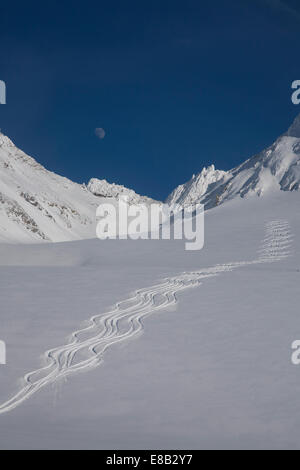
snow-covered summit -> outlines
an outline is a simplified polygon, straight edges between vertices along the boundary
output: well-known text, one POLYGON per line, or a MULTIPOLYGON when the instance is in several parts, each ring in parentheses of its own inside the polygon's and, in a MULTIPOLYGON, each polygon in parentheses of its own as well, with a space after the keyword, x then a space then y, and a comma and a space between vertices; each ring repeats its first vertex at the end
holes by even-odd
POLYGON ((295 119, 292 124, 289 128, 285 135, 288 136, 293 137, 300 138, 300 113, 295 119))
POLYGON ((224 172, 215 170, 213 166, 201 171, 197 176, 193 176, 191 180, 175 189, 168 198, 167 202, 186 204, 190 204, 198 202, 205 204, 206 208, 211 208, 233 198, 238 197, 261 196, 267 193, 280 190, 287 191, 299 190, 300 184, 300 114, 285 134, 278 138, 270 147, 246 161, 230 171, 224 172))
POLYGON ((178 186, 168 197, 166 202, 171 205, 172 203, 187 204, 191 204, 203 196, 207 191, 209 186, 219 181, 226 176, 226 171, 216 170, 214 165, 212 165, 207 168, 204 167, 201 172, 197 175, 193 175, 190 181, 185 184, 178 186))
POLYGON ((131 189, 126 188, 125 186, 107 182, 105 179, 101 180, 93 178, 88 182, 87 188, 90 192, 96 196, 100 196, 105 197, 114 198, 118 199, 121 196, 128 196, 128 204, 152 203, 153 199, 149 198, 146 196, 141 196, 131 189))
POLYGON ((0 147, 8 148, 10 147, 14 147, 14 145, 12 141, 0 131, 0 147))

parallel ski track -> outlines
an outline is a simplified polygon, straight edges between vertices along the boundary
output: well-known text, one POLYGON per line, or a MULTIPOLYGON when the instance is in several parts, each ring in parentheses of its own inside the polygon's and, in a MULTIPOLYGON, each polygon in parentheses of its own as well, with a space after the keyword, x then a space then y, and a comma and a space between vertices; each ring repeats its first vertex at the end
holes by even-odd
POLYGON ((266 224, 265 237, 258 252, 258 258, 252 261, 230 263, 199 270, 195 272, 185 272, 178 276, 165 279, 161 282, 148 288, 136 290, 134 296, 116 304, 114 308, 108 312, 96 315, 91 318, 87 326, 72 333, 70 340, 67 344, 47 351, 44 355, 47 365, 25 375, 23 387, 12 397, 0 406, 0 414, 11 411, 44 387, 58 380, 71 374, 90 370, 98 366, 103 360, 104 354, 108 348, 117 343, 127 341, 142 332, 143 328, 142 320, 150 314, 164 309, 177 303, 177 294, 191 288, 200 286, 204 279, 217 276, 224 272, 228 272, 241 267, 253 264, 268 263, 279 261, 289 256, 293 238, 288 222, 281 220, 274 220, 266 224))

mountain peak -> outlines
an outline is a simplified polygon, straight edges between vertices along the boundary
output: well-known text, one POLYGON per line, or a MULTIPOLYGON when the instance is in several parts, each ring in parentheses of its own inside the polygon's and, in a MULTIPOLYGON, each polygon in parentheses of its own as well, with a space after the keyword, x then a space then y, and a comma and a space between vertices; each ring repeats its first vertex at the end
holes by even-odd
POLYGON ((217 182, 221 180, 227 175, 227 171, 216 170, 214 164, 203 168, 199 174, 195 175, 186 183, 177 187, 169 196, 166 202, 169 204, 178 203, 183 205, 187 205, 192 204, 199 201, 199 199, 209 190, 207 189, 217 182))
POLYGON ((186 183, 177 187, 168 198, 167 202, 185 204, 201 203, 205 205, 207 209, 219 205, 228 200, 238 197, 262 196, 267 193, 281 190, 286 191, 296 191, 300 189, 300 113, 294 121, 286 133, 277 139, 274 144, 265 150, 246 161, 237 167, 228 172, 218 170, 212 165, 207 168, 203 168, 201 172, 186 183))
POLYGON ((294 120, 292 124, 289 128, 285 135, 291 137, 300 138, 300 113, 294 120))
POLYGON ((88 183, 87 188, 93 195, 97 196, 113 198, 119 199, 122 196, 128 196, 130 204, 146 203, 150 203, 155 202, 150 198, 137 194, 134 190, 124 187, 126 186, 116 184, 114 183, 110 183, 104 179, 100 180, 96 178, 92 178, 88 183))
POLYGON ((0 131, 0 147, 14 147, 14 143, 5 135, 0 131))

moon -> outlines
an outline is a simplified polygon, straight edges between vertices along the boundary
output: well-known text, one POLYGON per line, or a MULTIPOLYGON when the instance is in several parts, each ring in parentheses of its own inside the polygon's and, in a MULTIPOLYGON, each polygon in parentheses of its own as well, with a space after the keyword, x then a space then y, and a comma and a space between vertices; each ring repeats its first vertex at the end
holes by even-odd
POLYGON ((95 134, 98 138, 102 140, 102 138, 103 140, 106 134, 105 130, 102 128, 96 128, 95 130, 95 134))

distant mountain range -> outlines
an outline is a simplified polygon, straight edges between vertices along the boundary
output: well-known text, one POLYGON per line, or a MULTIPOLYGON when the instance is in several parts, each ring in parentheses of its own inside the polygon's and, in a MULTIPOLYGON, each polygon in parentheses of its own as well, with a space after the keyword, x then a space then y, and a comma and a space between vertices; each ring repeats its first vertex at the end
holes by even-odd
MULTIPOLYGON (((99 203, 99 196, 117 199, 121 195, 127 195, 129 203, 152 203, 152 199, 138 194, 123 186, 109 183, 105 180, 93 179, 87 184, 78 184, 47 170, 33 159, 17 148, 9 138, 0 133, 0 242, 10 242, 67 241, 95 237, 96 209, 99 203)), ((206 209, 212 208, 236 197, 262 196, 275 191, 297 191, 300 186, 300 114, 285 134, 281 136, 268 148, 232 170, 228 171, 216 170, 214 165, 203 169, 199 174, 195 175, 187 182, 177 187, 167 199, 168 204, 176 203, 187 205, 199 202, 205 205, 206 209)))

